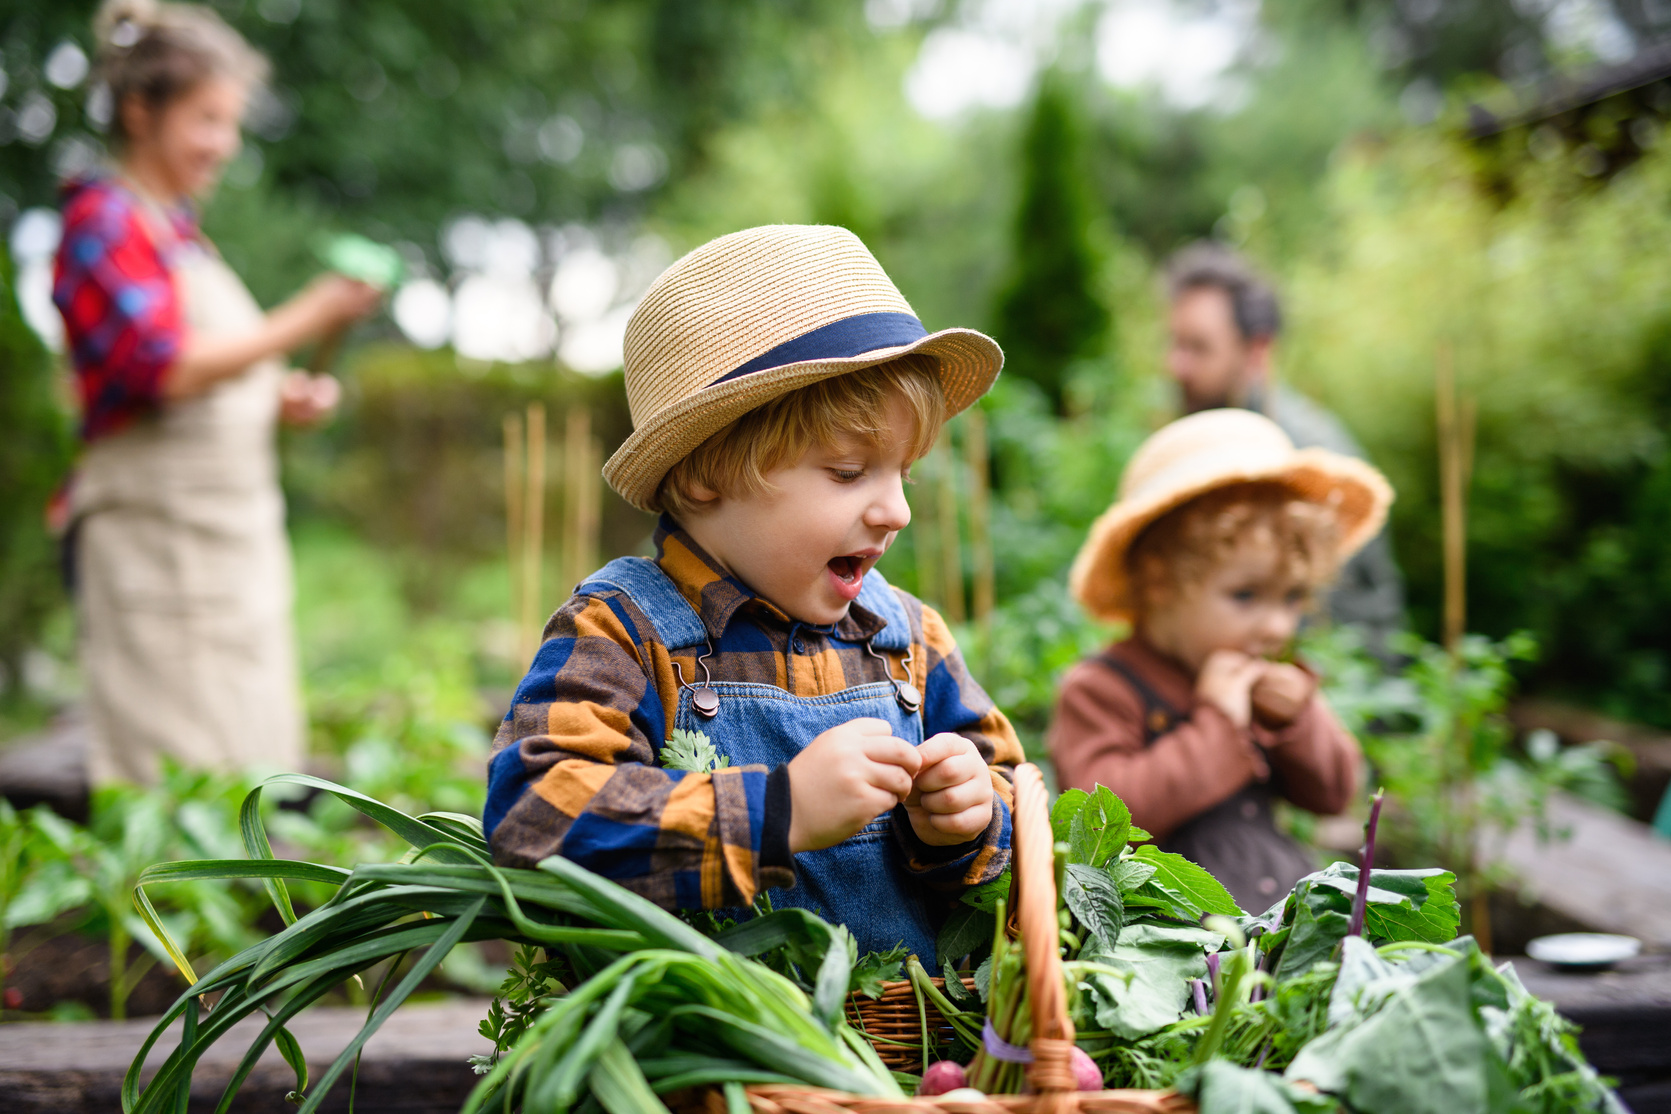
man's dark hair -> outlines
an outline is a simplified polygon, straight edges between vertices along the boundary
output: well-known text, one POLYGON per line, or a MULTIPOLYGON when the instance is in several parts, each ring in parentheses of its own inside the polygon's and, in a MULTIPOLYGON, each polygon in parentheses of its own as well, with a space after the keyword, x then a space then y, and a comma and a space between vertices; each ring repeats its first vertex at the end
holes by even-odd
POLYGON ((1221 289, 1229 297, 1236 327, 1244 340, 1275 338, 1280 333, 1282 322, 1279 302, 1273 287, 1237 253, 1222 243, 1202 241, 1187 246, 1173 255, 1166 268, 1166 279, 1169 298, 1174 301, 1190 290, 1205 288, 1221 289))

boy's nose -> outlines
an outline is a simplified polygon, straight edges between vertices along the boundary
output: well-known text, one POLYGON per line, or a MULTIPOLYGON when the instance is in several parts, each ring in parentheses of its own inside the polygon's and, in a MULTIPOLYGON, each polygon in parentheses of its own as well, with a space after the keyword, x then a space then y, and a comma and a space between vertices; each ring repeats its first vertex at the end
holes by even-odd
POLYGON ((910 522, 911 514, 909 503, 905 495, 903 479, 898 478, 889 481, 867 509, 865 517, 866 525, 894 532, 904 529, 910 522))

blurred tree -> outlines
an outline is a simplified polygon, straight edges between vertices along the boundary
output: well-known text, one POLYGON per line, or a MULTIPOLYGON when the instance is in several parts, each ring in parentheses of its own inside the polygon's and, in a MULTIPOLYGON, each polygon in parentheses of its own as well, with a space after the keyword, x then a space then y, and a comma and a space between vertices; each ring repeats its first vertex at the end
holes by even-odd
MULTIPOLYGON (((354 226, 380 239, 411 241, 434 254, 436 232, 451 213, 469 211, 548 222, 634 218, 672 175, 701 154, 702 142, 720 122, 802 96, 823 38, 867 32, 857 9, 838 0, 722 4, 648 0, 489 0, 459 6, 408 0, 259 0, 216 7, 273 62, 273 83, 250 112, 246 149, 226 176, 230 187, 260 184, 285 225, 296 215, 354 226)), ((101 153, 109 110, 94 94, 86 64, 95 52, 89 27, 96 0, 11 0, 0 13, 0 95, 0 209, 54 204, 56 177, 89 166, 101 153)), ((241 219, 260 227, 259 205, 244 199, 241 219)), ((259 293, 273 295, 259 273, 245 272, 259 293)), ((241 235, 223 219, 220 234, 241 235)))
POLYGON ((0 696, 15 698, 21 690, 24 651, 35 644, 45 620, 62 601, 55 544, 44 525, 48 498, 67 472, 73 449, 72 433, 54 392, 52 364, 49 355, 23 319, 17 305, 10 256, 0 244, 0 405, 0 428, 7 432, 0 442, 0 625, 0 696))
POLYGON ((996 338, 1005 347, 1007 371, 1038 384, 1059 409, 1062 402, 1065 372, 1073 360, 1095 354, 1107 340, 1112 318, 1098 291, 1102 260, 1092 238, 1092 213, 1085 190, 1076 94, 1063 74, 1053 70, 1042 75, 1021 143, 1021 192, 1014 221, 1009 274, 999 294, 995 317, 996 338))

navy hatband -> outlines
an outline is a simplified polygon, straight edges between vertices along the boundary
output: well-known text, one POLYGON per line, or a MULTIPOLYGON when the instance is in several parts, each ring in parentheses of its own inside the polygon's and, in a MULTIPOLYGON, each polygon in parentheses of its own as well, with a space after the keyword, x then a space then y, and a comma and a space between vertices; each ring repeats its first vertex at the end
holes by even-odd
POLYGON ((909 345, 927 335, 926 329, 913 314, 895 312, 874 312, 842 319, 812 330, 783 343, 752 359, 709 384, 713 386, 747 375, 792 364, 817 360, 846 358, 885 348, 909 345))

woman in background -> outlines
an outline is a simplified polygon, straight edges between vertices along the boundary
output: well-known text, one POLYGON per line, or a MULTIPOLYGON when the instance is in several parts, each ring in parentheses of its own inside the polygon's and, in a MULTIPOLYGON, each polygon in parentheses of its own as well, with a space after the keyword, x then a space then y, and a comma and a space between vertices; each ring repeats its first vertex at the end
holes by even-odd
POLYGON ((250 92, 265 76, 266 61, 212 11, 195 5, 109 0, 96 18, 98 72, 112 94, 114 163, 107 171, 67 183, 54 287, 80 389, 84 452, 68 495, 80 644, 92 718, 91 780, 155 781, 165 754, 198 768, 236 770, 257 765, 299 769, 303 740, 291 628, 291 573, 275 447, 275 422, 311 423, 331 412, 339 394, 334 379, 286 370, 283 354, 375 310, 380 296, 375 288, 335 275, 324 276, 267 314, 197 228, 193 201, 211 190, 240 145, 240 126, 250 92))

